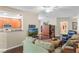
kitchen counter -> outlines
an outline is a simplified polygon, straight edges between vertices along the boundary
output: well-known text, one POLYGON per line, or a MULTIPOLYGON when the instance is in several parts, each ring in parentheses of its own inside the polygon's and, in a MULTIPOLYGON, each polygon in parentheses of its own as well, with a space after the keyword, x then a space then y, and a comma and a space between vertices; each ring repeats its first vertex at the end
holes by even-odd
POLYGON ((25 34, 27 34, 23 31, 14 31, 10 32, 0 32, 0 51, 4 51, 5 50, 10 49, 19 45, 20 45, 25 38, 25 34))

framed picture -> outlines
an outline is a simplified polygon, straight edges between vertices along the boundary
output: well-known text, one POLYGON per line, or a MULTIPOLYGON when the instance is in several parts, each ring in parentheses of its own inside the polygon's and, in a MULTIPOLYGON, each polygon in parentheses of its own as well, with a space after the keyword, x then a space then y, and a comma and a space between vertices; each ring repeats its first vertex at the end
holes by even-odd
POLYGON ((60 22, 61 34, 67 34, 68 32, 68 22, 67 21, 63 21, 61 22, 60 22))
POLYGON ((77 30, 77 22, 72 22, 72 30, 77 30))

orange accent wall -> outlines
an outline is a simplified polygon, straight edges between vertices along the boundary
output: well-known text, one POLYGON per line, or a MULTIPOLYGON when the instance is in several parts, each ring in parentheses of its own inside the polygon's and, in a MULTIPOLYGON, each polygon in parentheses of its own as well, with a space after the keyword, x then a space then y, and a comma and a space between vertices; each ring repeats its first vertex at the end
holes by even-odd
POLYGON ((0 18, 0 28, 3 28, 3 25, 5 24, 9 24, 13 27, 11 28, 21 28, 21 23, 22 23, 20 19, 9 18, 1 17, 0 18))
POLYGON ((11 22, 12 26, 12 28, 21 28, 21 21, 17 19, 16 20, 12 20, 11 22))
POLYGON ((3 28, 3 22, 4 21, 0 20, 0 28, 3 28))
POLYGON ((9 18, 4 18, 3 20, 4 24, 11 24, 11 19, 9 18))

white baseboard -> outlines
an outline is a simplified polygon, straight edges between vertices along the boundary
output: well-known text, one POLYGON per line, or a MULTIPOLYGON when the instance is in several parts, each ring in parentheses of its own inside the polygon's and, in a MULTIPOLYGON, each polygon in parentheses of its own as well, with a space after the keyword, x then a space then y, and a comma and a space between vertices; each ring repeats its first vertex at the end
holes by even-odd
POLYGON ((0 49, 0 53, 4 52, 11 49, 21 46, 22 46, 22 44, 18 44, 18 45, 5 49, 0 49))
POLYGON ((0 53, 2 53, 7 50, 5 49, 0 49, 0 53))
POLYGON ((23 45, 21 44, 17 45, 6 49, 8 50, 21 46, 23 45))

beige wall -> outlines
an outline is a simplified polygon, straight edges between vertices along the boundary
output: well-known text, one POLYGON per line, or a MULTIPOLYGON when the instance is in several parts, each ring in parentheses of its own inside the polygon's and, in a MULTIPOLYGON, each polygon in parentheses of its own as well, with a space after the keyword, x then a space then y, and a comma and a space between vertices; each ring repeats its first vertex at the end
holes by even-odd
POLYGON ((27 13, 23 13, 24 17, 23 15, 24 19, 24 30, 26 33, 27 36, 28 25, 31 24, 35 24, 38 29, 40 25, 40 23, 38 19, 38 15, 30 12, 25 12, 27 13))
MULTIPOLYGON (((31 24, 35 24, 38 29, 40 24, 39 22, 37 16, 38 18, 38 15, 32 12, 26 11, 23 12, 23 11, 18 10, 7 7, 0 7, 0 11, 6 11, 13 14, 22 14, 23 16, 23 31, 11 32, 7 33, 7 37, 5 38, 8 38, 3 40, 7 41, 2 43, 4 44, 0 44, 0 49, 5 49, 4 45, 5 46, 8 48, 14 47, 15 46, 21 44, 24 39, 26 38, 28 29, 28 25, 31 24), (3 46, 3 47, 2 48, 2 46, 3 46)), ((0 38, 0 43, 3 39, 0 38)), ((2 31, 0 34, 1 35, 2 35, 2 31)))

